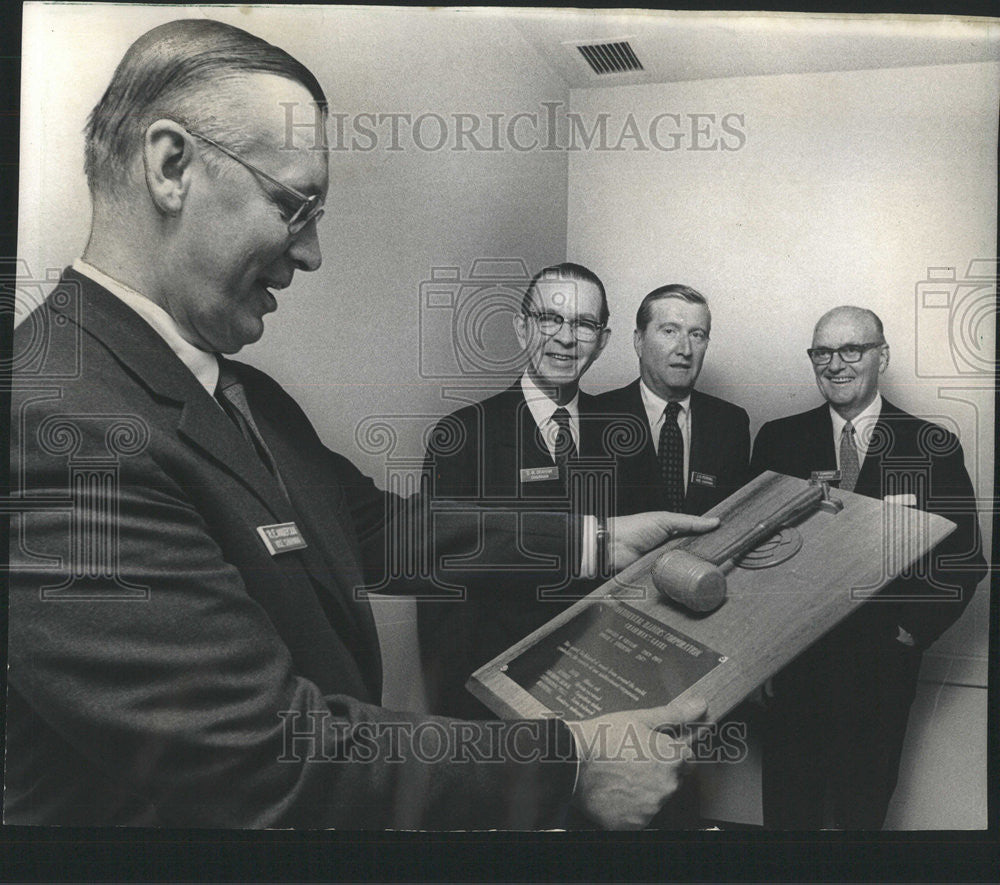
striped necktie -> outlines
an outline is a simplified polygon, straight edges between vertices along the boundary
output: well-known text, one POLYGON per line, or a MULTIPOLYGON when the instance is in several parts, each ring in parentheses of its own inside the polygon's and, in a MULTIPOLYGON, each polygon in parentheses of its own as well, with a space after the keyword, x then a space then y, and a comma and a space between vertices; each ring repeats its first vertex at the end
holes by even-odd
POLYGON ((842 430, 839 449, 841 475, 840 490, 854 491, 860 470, 859 460, 855 441, 855 429, 849 420, 844 426, 842 430))

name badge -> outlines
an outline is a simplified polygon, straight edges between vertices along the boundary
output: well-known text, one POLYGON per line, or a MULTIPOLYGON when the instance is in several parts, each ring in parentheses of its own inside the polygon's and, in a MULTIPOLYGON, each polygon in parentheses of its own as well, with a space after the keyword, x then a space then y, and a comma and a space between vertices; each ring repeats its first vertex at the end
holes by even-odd
POLYGON ((717 478, 713 475, 692 471, 690 477, 690 483, 708 487, 715 488, 717 484, 717 478))
POLYGON ((521 483, 555 480, 559 480, 559 469, 557 465, 552 466, 533 468, 525 468, 519 470, 521 483))
POLYGON ((257 531, 265 546, 272 555, 304 548, 308 545, 294 522, 262 526, 257 526, 257 531))
POLYGON ((842 478, 841 470, 818 470, 811 472, 811 481, 816 482, 839 482, 842 478))

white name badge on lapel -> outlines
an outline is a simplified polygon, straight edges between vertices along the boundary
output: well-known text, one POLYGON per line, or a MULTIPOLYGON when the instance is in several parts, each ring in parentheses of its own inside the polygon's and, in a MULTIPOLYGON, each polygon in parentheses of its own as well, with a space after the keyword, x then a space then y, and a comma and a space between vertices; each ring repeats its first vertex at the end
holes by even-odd
POLYGON ((838 482, 842 480, 842 474, 840 470, 816 470, 811 472, 810 478, 812 482, 838 482))
POLYGON ((308 546, 295 522, 288 522, 274 525, 257 526, 257 531, 265 546, 272 555, 304 548, 308 546))
POLYGON ((887 495, 884 499, 885 503, 893 504, 903 506, 917 507, 917 498, 915 494, 899 494, 897 495, 887 495))
POLYGON ((692 471, 690 475, 690 483, 707 487, 715 488, 717 484, 717 480, 716 476, 708 474, 692 471))
POLYGON ((534 468, 524 468, 519 470, 520 478, 520 482, 524 483, 531 482, 555 480, 559 480, 559 469, 557 465, 534 468))

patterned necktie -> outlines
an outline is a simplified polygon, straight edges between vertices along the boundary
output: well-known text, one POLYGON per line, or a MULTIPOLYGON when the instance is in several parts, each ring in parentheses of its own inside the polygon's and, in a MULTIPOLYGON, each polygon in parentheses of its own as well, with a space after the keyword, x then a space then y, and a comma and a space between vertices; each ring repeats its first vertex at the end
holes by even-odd
POLYGON ((570 428, 570 417, 568 411, 563 407, 558 407, 552 417, 558 428, 555 439, 555 459, 557 464, 562 464, 569 460, 577 460, 577 451, 570 428))
POLYGON ((663 492, 663 503, 664 509, 675 512, 681 512, 684 497, 683 474, 683 439, 678 422, 678 417, 681 407, 679 402, 668 402, 664 412, 664 418, 659 439, 659 450, 658 454, 663 492))
POLYGON ((844 426, 841 435, 839 448, 841 476, 840 489, 848 491, 853 491, 856 485, 860 469, 859 460, 854 438, 855 430, 852 424, 849 420, 844 426))

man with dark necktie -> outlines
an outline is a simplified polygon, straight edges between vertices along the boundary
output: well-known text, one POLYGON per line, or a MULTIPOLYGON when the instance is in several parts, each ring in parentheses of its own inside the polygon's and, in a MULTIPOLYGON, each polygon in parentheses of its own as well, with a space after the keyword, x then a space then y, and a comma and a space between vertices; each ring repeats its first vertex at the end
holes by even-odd
MULTIPOLYGON (((524 720, 491 728, 381 707, 381 653, 370 606, 358 589, 377 583, 385 569, 384 531, 404 518, 419 522, 422 502, 382 492, 347 459, 325 447, 302 409, 273 378, 228 356, 258 340, 295 274, 321 266, 319 223, 328 189, 327 100, 314 75, 286 52, 239 29, 204 18, 165 23, 132 44, 87 122, 86 169, 93 207, 90 241, 48 298, 15 332, 11 446, 13 499, 18 501, 10 552, 4 823, 11 824, 265 828, 540 828, 560 826, 571 807, 602 827, 640 827, 675 793, 684 745, 658 729, 698 717, 702 704, 635 712, 628 723, 651 751, 642 763, 589 750, 602 732, 620 743, 626 723, 601 717, 568 725, 555 720, 524 720), (287 133, 285 111, 290 105, 316 124, 287 133), (421 738, 439 739, 437 754, 421 738)), ((481 545, 530 574, 524 544, 545 555, 567 558, 567 538, 599 540, 589 518, 514 511, 520 528, 482 530, 475 513, 434 529, 432 553, 465 554, 481 545)), ((711 529, 711 521, 653 513, 617 522, 606 553, 620 569, 677 530, 711 529)), ((594 567, 581 555, 581 574, 594 567)))
POLYGON ((744 408, 694 389, 709 345, 712 317, 704 295, 685 285, 672 284, 655 289, 645 296, 637 312, 633 342, 639 361, 640 377, 627 386, 598 395, 595 406, 620 434, 610 434, 618 440, 616 496, 616 514, 640 513, 653 506, 693 514, 702 514, 746 483, 750 447, 749 418, 744 408))
MULTIPOLYGON (((578 389, 580 380, 607 344, 609 311, 604 286, 599 277, 583 265, 567 262, 540 270, 525 289, 520 312, 513 317, 514 331, 529 361, 524 372, 508 389, 444 417, 432 433, 426 460, 433 495, 439 499, 500 501, 514 499, 548 500, 555 508, 569 504, 569 472, 579 460, 603 455, 601 427, 592 397, 578 389), (459 447, 448 445, 455 437, 464 440, 459 447)), ((546 590, 498 571, 468 586, 465 599, 427 601, 420 604, 419 623, 421 650, 431 711, 447 715, 485 716, 491 713, 465 690, 464 683, 472 671, 553 617, 596 583, 577 581, 557 590, 546 590)))
POLYGON ((753 475, 769 470, 808 479, 815 473, 839 472, 841 489, 942 515, 959 527, 905 576, 894 581, 774 678, 763 738, 763 811, 765 827, 785 829, 881 829, 897 779, 900 757, 923 651, 960 616, 985 572, 974 496, 959 440, 947 430, 901 410, 879 394, 879 379, 889 365, 889 348, 879 316, 861 307, 841 306, 826 312, 817 323, 808 353, 824 404, 814 409, 764 424, 755 441, 751 466, 753 475))

